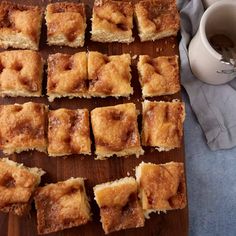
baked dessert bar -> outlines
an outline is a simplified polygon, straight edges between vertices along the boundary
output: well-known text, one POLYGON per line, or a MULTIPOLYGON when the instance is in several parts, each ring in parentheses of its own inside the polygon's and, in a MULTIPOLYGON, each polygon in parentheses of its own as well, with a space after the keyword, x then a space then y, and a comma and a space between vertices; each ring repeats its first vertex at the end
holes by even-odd
POLYGON ((146 218, 149 218, 149 214, 152 212, 158 212, 176 209, 182 209, 186 206, 187 202, 186 197, 186 188, 184 172, 184 167, 183 163, 171 162, 164 164, 158 164, 146 163, 142 162, 136 169, 136 176, 139 187, 139 189, 142 205, 146 218))
POLYGON ((49 101, 53 101, 56 97, 67 97, 71 98, 76 97, 84 97, 88 96, 87 93, 88 88, 87 87, 87 57, 85 52, 80 52, 72 55, 59 53, 49 55, 48 60, 48 75, 47 90, 47 94, 49 97, 49 101))
POLYGON ((104 97, 109 96, 114 96, 118 97, 120 96, 127 97, 133 94, 133 89, 131 86, 131 72, 130 74, 131 68, 130 69, 131 62, 131 58, 129 54, 116 55, 112 56, 107 56, 102 54, 98 52, 89 52, 88 57, 88 68, 89 90, 89 95, 94 96, 104 97))
POLYGON ((96 108, 91 111, 91 120, 95 143, 97 159, 104 159, 113 155, 120 156, 134 155, 138 156, 144 153, 141 147, 140 142, 140 138, 138 130, 137 117, 137 113, 135 105, 136 104, 130 103, 113 106, 104 107, 96 108))
POLYGON ((134 38, 132 37, 133 19, 133 7, 131 2, 127 1, 123 1, 101 0, 95 0, 93 10, 92 23, 91 40, 101 42, 113 42, 130 43, 134 41, 134 38))
POLYGON ((85 35, 86 23, 86 19, 85 8, 83 3, 63 2, 58 2, 47 5, 46 11, 45 15, 47 27, 47 40, 49 45, 61 45, 73 47, 83 47, 84 43, 85 35))
POLYGON ((47 147, 46 136, 46 119, 47 107, 43 104, 29 102, 22 104, 4 105, 0 105, 0 149, 2 149, 5 154, 11 154, 15 152, 19 153, 20 152, 35 149, 39 151, 45 152, 47 147))
POLYGON ((73 154, 91 154, 91 143, 90 136, 89 117, 89 113, 87 109, 82 109, 72 110, 62 108, 60 109, 54 110, 49 111, 48 116, 49 123, 48 126, 48 152, 49 156, 63 156, 73 154))
POLYGON ((35 202, 37 213, 37 226, 38 234, 46 234, 62 230, 68 228, 79 226, 87 223, 91 218, 90 207, 86 193, 84 182, 84 178, 71 178, 65 181, 47 185, 37 189, 35 196, 35 202))
POLYGON ((30 6, 20 5, 4 1, 0 3, 0 47, 6 49, 10 47, 24 49, 29 49, 38 50, 39 41, 41 29, 42 15, 42 11, 40 7, 36 6, 30 6))
POLYGON ((158 151, 167 151, 181 146, 182 139, 183 133, 183 124, 185 117, 185 108, 183 103, 177 100, 173 100, 172 102, 155 102, 145 101, 142 103, 143 107, 142 134, 142 144, 145 146, 152 146, 156 147, 158 151))
POLYGON ((95 199, 100 209, 100 213, 103 230, 105 231, 105 234, 107 234, 114 231, 118 231, 124 229, 142 227, 144 226, 144 221, 145 221, 143 212, 138 200, 137 191, 137 183, 133 177, 128 177, 111 182, 100 184, 95 186, 94 189, 95 199))
POLYGON ((142 93, 143 97, 148 97, 166 95, 177 93, 180 89, 179 77, 179 73, 178 56, 168 56, 170 57, 163 56, 155 58, 151 58, 150 56, 146 55, 139 56, 139 60, 137 65, 139 74, 139 79, 142 89, 142 93))
POLYGON ((41 96, 42 92, 42 86, 43 64, 43 60, 39 53, 35 51, 27 50, 16 50, 14 51, 5 51, 0 53, 0 96, 4 97, 5 96, 9 96, 14 97, 18 96, 29 97, 37 97, 41 96))
POLYGON ((176 0, 144 0, 135 4, 135 18, 137 22, 139 32, 140 40, 143 41, 157 40, 158 39, 171 36, 176 36, 180 26, 180 19, 176 4, 176 0))
POLYGON ((41 176, 45 173, 42 169, 36 168, 28 168, 22 165, 24 164, 19 164, 6 158, 1 158, 0 161, 0 211, 6 213, 12 213, 16 215, 21 216, 28 214, 31 207, 32 196, 36 188, 41 180, 41 176))

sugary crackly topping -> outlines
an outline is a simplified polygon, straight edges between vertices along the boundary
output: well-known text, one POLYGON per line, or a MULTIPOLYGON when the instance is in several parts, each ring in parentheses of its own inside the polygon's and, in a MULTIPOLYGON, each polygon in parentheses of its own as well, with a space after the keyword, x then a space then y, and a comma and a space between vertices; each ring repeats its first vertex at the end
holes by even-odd
POLYGON ((58 154, 86 153, 90 153, 90 147, 91 143, 90 140, 89 119, 89 115, 88 110, 84 109, 73 110, 65 109, 60 109, 49 112, 49 125, 48 138, 49 143, 48 150, 49 154, 58 154))
POLYGON ((11 148, 16 148, 24 146, 28 148, 29 144, 40 141, 39 146, 45 145, 45 121, 46 123, 45 114, 45 106, 42 104, 29 102, 21 105, 20 104, 8 105, 0 105, 0 124, 5 124, 0 127, 0 147, 5 148, 9 146, 15 146, 11 148))
POLYGON ((185 116, 184 104, 180 102, 151 102, 145 101, 143 104, 143 124, 142 139, 143 145, 150 146, 156 146, 166 148, 180 147, 183 134, 183 123, 185 116))
POLYGON ((137 192, 137 184, 133 178, 128 178, 128 177, 123 179, 123 182, 121 179, 114 182, 112 182, 105 184, 97 185, 94 190, 95 190, 96 201, 100 207, 109 206, 107 207, 118 206, 123 207, 128 201, 130 196, 133 194, 135 195, 137 192))
POLYGON ((89 88, 89 92, 91 95, 95 94, 107 95, 126 96, 134 92, 130 84, 131 77, 130 70, 131 58, 129 54, 126 54, 114 56, 107 56, 102 54, 98 52, 89 52, 88 61, 88 70, 89 88))
POLYGON ((123 229, 135 227, 140 227, 144 225, 144 218, 142 210, 138 202, 137 193, 137 184, 133 178, 125 178, 114 182, 98 185, 99 187, 96 186, 94 190, 95 194, 96 200, 100 208, 101 219, 104 231, 107 233, 123 229))
POLYGON ((94 5, 93 12, 93 24, 95 24, 95 28, 99 28, 102 24, 103 28, 109 31, 116 32, 123 31, 127 31, 131 30, 133 26, 133 22, 132 18, 133 14, 133 9, 132 4, 131 2, 119 1, 105 1, 97 0, 94 5))
POLYGON ((38 225, 38 229, 39 233, 47 233, 52 232, 86 223, 90 218, 90 209, 85 192, 84 183, 83 179, 79 178, 72 178, 68 180, 63 182, 59 182, 55 184, 50 184, 38 189, 35 198, 37 211, 38 225))
POLYGON ((11 204, 20 203, 27 203, 29 200, 38 181, 38 178, 33 174, 25 168, 21 166, 11 165, 6 162, 0 159, 0 208, 4 207, 11 204))
POLYGON ((52 201, 53 202, 57 202, 57 201, 66 203, 64 198, 62 197, 66 197, 68 201, 69 200, 68 196, 74 197, 74 200, 76 200, 75 196, 76 197, 84 193, 83 179, 79 178, 75 179, 72 178, 68 180, 63 182, 59 182, 54 184, 49 184, 39 189, 36 194, 37 199, 42 198, 49 198, 48 200, 52 201))
POLYGON ((93 110, 91 114, 92 118, 93 134, 94 132, 96 146, 100 146, 112 151, 120 151, 126 148, 128 148, 140 146, 139 135, 137 125, 137 116, 134 104, 126 104, 122 105, 118 105, 113 107, 97 108, 93 110), (104 135, 104 131, 107 133, 104 135))
POLYGON ((39 53, 34 51, 26 50, 15 50, 13 51, 6 51, 0 53, 0 91, 11 90, 19 90, 29 92, 34 92, 41 91, 41 82, 42 84, 41 78, 43 63, 42 59, 39 53))
POLYGON ((49 56, 48 61, 48 82, 47 86, 48 94, 53 93, 63 94, 67 93, 71 93, 86 92, 87 90, 87 58, 85 52, 80 52, 72 55, 57 53, 49 56))
POLYGON ((161 57, 153 58, 146 55, 139 56, 138 68, 140 77, 140 80, 142 87, 143 96, 158 96, 168 94, 172 94, 177 92, 180 90, 179 77, 178 56, 161 57))
POLYGON ((20 32, 30 37, 36 42, 37 42, 38 38, 38 31, 40 27, 41 22, 42 12, 40 8, 36 6, 31 6, 19 5, 11 3, 6 2, 2 2, 1 4, 0 2, 0 31, 4 29, 9 29, 13 30, 17 32, 20 32))
POLYGON ((149 209, 166 210, 184 208, 186 204, 186 192, 183 163, 178 163, 171 162, 166 164, 157 165, 149 163, 145 163, 140 165, 141 171, 141 175, 139 181, 140 181, 140 185, 142 196, 142 203, 145 210, 149 209))
POLYGON ((160 32, 166 29, 171 29, 175 31, 179 29, 179 16, 175 0, 144 0, 146 1, 141 1, 135 5, 135 12, 138 19, 138 23, 141 30, 141 31, 146 32, 160 32))
MULTIPOLYGON (((79 211, 80 207, 82 208, 81 204, 84 204, 85 199, 84 198, 85 191, 84 188, 83 184, 83 180, 79 180, 73 179, 65 182, 61 182, 54 184, 50 184, 44 187, 40 188, 36 195, 36 199, 42 203, 43 205, 43 200, 47 202, 51 202, 51 204, 54 204, 58 206, 55 208, 56 212, 54 212, 54 216, 56 216, 62 220, 65 216, 67 218, 71 217, 71 219, 80 217, 80 214, 84 213, 79 211)), ((53 212, 53 208, 49 209, 43 209, 47 211, 49 211, 53 212)))
POLYGON ((46 17, 47 27, 47 32, 48 36, 54 36, 62 34, 66 37, 69 42, 73 42, 80 34, 84 34, 85 29, 86 25, 85 12, 84 4, 82 3, 74 3, 66 2, 62 3, 58 2, 58 3, 49 4, 47 7, 46 17))

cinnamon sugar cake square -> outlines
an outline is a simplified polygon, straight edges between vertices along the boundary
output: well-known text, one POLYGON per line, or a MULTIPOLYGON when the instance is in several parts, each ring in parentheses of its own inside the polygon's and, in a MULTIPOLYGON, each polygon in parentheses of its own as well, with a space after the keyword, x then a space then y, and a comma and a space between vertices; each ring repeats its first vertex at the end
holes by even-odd
POLYGON ((0 211, 6 213, 11 213, 16 215, 21 216, 28 214, 31 208, 32 196, 41 180, 41 176, 45 173, 42 169, 38 168, 30 168, 26 167, 22 164, 17 163, 6 158, 1 158, 0 161, 0 211))
POLYGON ((165 212, 168 210, 181 209, 185 208, 187 203, 186 192, 186 186, 184 172, 184 167, 183 163, 174 162, 170 162, 165 164, 158 164, 146 163, 142 162, 136 169, 136 177, 139 187, 139 191, 141 199, 142 207, 144 211, 146 218, 149 218, 149 214, 152 212, 165 212))
POLYGON ((46 186, 38 188, 34 197, 37 213, 37 226, 38 234, 46 234, 59 231, 68 228, 75 227, 86 224, 91 218, 90 206, 87 197, 83 178, 70 178, 68 180, 56 183, 46 185, 46 186))
POLYGON ((134 41, 134 38, 132 37, 133 19, 133 7, 131 2, 127 1, 121 1, 99 0, 95 0, 93 10, 92 23, 91 40, 101 42, 113 42, 130 43, 134 41))
POLYGON ((91 111, 91 120, 95 143, 97 159, 106 159, 106 158, 114 155, 119 156, 135 155, 138 157, 143 154, 143 150, 140 143, 140 138, 138 129, 137 116, 137 111, 134 103, 128 103, 127 104, 123 104, 112 106, 95 108, 95 109, 91 111))
POLYGON ((0 52, 0 96, 4 97, 5 96, 9 96, 14 97, 18 96, 29 97, 38 97, 42 95, 42 87, 43 65, 43 60, 41 56, 38 52, 29 50, 16 50, 12 51, 8 51, 0 52))
POLYGON ((135 18, 137 22, 139 32, 140 40, 143 41, 148 41, 160 39, 166 37, 172 36, 176 36, 179 30, 180 24, 180 19, 178 11, 176 4, 176 0, 143 0, 135 4, 135 18))
POLYGON ((47 107, 43 104, 30 102, 22 104, 0 105, 0 149, 2 149, 5 154, 19 153, 23 151, 32 150, 34 149, 42 152, 46 152, 47 144, 46 132, 47 112, 47 107))
POLYGON ((106 234, 124 229, 133 228, 143 227, 145 221, 143 212, 138 200, 137 191, 138 193, 137 183, 133 177, 126 177, 118 180, 97 185, 94 187, 94 191, 95 199, 100 209, 100 213, 103 230, 104 230, 106 234))
POLYGON ((177 100, 173 100, 172 102, 162 102, 164 101, 156 102, 144 101, 142 104, 143 108, 142 131, 142 144, 145 146, 150 146, 155 147, 159 151, 168 151, 172 149, 180 147, 181 145, 183 134, 183 124, 185 117, 185 108, 183 103, 177 100))
POLYGON ((122 96, 123 97, 127 97, 133 94, 133 89, 131 86, 131 58, 129 54, 115 55, 111 56, 107 56, 95 51, 93 51, 88 53, 88 75, 89 85, 88 92, 90 96, 101 97, 113 96, 118 97, 122 96))
POLYGON ((63 156, 73 154, 91 154, 90 126, 89 125, 89 113, 87 109, 81 109, 73 110, 63 108, 55 110, 50 110, 48 114, 48 152, 49 156, 63 156))
POLYGON ((27 49, 38 50, 41 29, 42 15, 42 11, 40 7, 36 6, 29 6, 23 5, 2 1, 0 4, 0 47, 6 49, 10 47, 23 49, 27 49))
POLYGON ((143 97, 148 97, 157 96, 168 95, 176 93, 180 91, 179 74, 178 56, 163 56, 155 58, 151 58, 150 56, 146 55, 140 55, 139 60, 137 65, 139 74, 139 79, 142 89, 142 93, 143 97))
POLYGON ((66 97, 72 98, 75 97, 88 97, 87 78, 87 59, 86 52, 79 52, 72 55, 59 53, 49 55, 48 60, 48 68, 47 95, 49 96, 48 100, 52 102, 55 98, 66 97))
POLYGON ((47 40, 49 45, 58 45, 74 47, 83 47, 84 45, 85 34, 86 24, 86 19, 85 8, 84 3, 62 2, 58 2, 56 3, 52 3, 47 6, 45 15, 47 27, 47 40))

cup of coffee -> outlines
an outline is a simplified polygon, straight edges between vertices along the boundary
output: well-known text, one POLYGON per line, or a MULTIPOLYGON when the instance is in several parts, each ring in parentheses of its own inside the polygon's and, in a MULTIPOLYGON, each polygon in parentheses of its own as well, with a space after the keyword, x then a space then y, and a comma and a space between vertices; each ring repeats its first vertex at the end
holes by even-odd
POLYGON ((222 62, 222 55, 225 56, 225 52, 229 50, 234 52, 235 57, 236 55, 236 0, 223 0, 215 3, 208 8, 204 13, 201 19, 199 28, 196 34, 190 43, 188 53, 189 51, 189 60, 192 71, 195 76, 199 79, 207 83, 216 85, 226 83, 235 78, 236 78, 236 68, 233 64, 233 57, 231 61, 231 64, 222 62))

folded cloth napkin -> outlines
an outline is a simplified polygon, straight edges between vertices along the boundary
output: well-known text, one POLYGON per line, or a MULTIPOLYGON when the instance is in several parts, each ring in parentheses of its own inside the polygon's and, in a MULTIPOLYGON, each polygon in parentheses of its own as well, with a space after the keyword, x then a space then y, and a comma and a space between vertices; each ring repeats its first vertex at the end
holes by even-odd
POLYGON ((192 108, 205 134, 210 149, 214 150, 231 148, 236 145, 236 79, 227 84, 214 86, 202 82, 194 77, 191 71, 188 59, 188 45, 191 39, 197 31, 204 9, 201 0, 177 0, 177 4, 180 11, 181 23, 181 36, 182 36, 179 48, 180 52, 181 68, 181 82, 188 94, 192 108))

